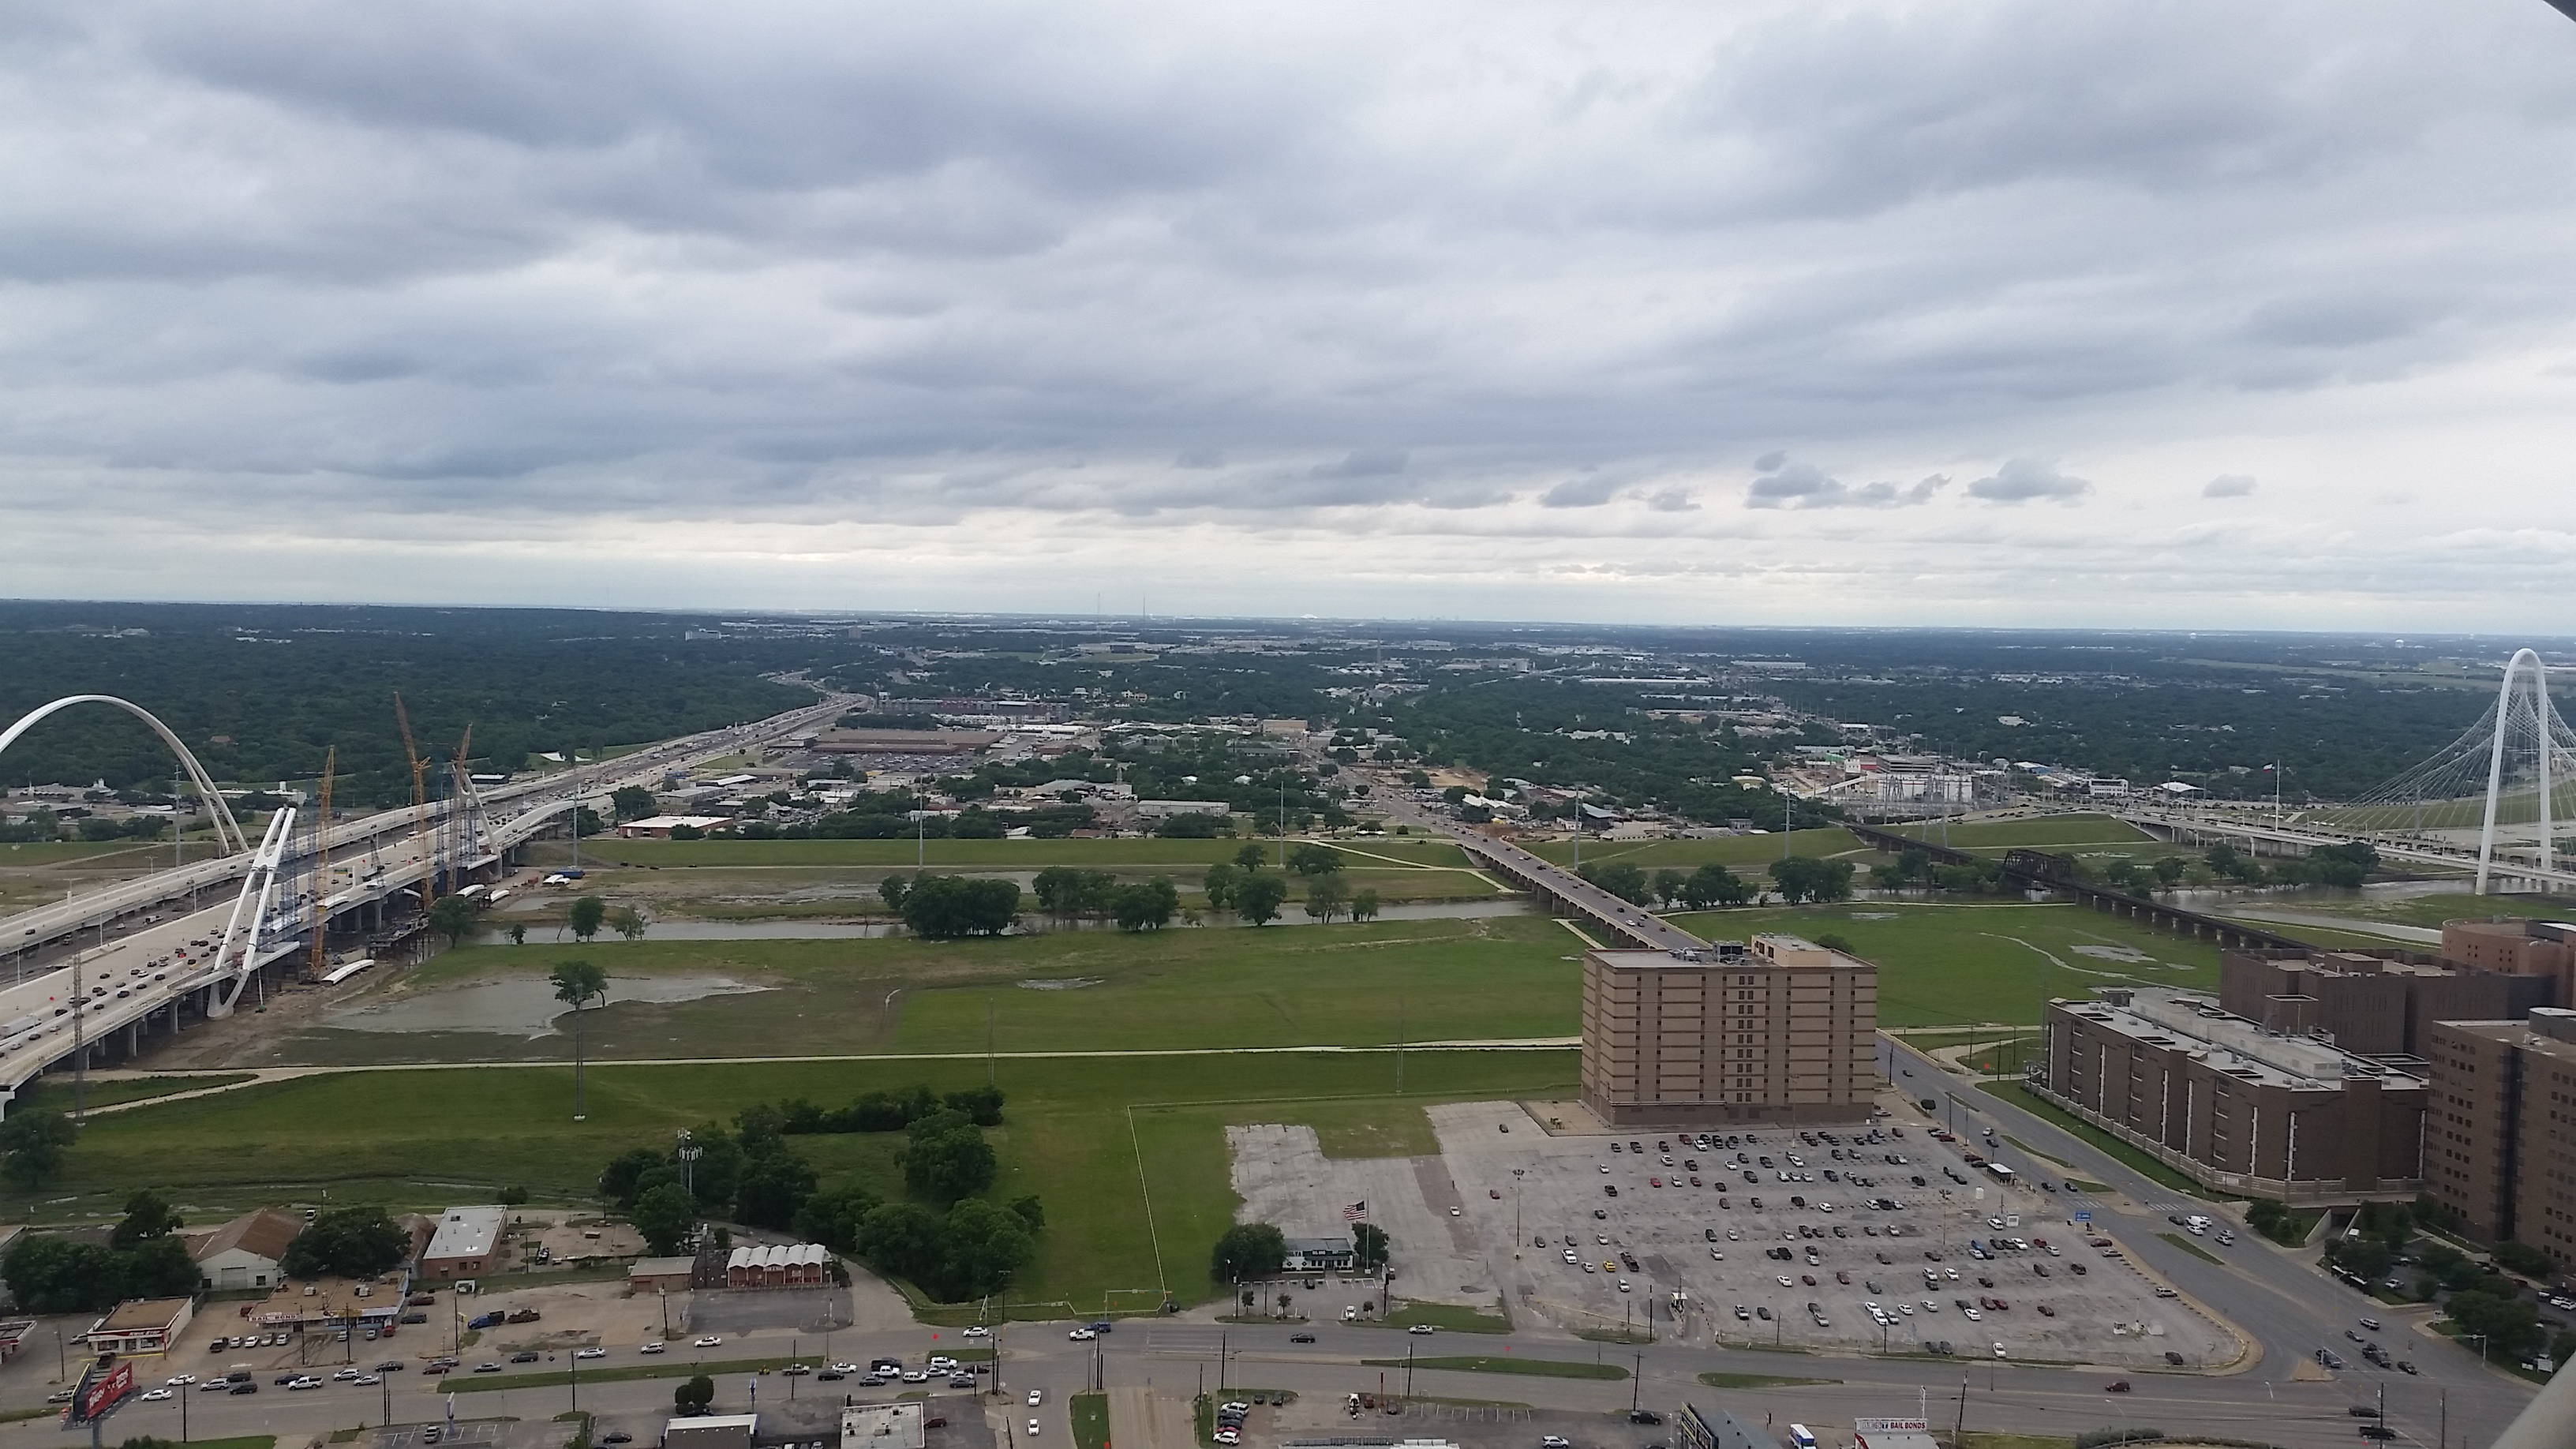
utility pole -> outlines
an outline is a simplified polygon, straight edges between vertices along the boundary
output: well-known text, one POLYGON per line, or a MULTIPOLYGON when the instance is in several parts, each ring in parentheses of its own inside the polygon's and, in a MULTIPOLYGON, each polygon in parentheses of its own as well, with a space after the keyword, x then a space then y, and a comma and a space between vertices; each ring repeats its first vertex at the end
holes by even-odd
POLYGON ((1960 1387, 1957 1419, 1954 1429, 1954 1445, 1963 1444, 1965 1407, 1968 1390, 1968 1377, 1963 1370, 1960 1387))
POLYGON ((1635 1366, 1632 1375, 1632 1397, 1631 1414, 1635 1414, 1641 1406, 1642 1376, 1642 1352, 1638 1351, 1633 1357, 1635 1366))

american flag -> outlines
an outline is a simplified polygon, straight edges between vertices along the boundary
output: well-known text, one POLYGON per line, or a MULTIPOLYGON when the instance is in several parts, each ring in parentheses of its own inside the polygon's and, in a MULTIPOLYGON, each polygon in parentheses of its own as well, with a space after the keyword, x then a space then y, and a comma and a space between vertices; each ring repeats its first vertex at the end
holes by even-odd
POLYGON ((1367 1205, 1364 1200, 1342 1206, 1342 1217, 1345 1222, 1361 1222, 1366 1220, 1368 1215, 1367 1205))

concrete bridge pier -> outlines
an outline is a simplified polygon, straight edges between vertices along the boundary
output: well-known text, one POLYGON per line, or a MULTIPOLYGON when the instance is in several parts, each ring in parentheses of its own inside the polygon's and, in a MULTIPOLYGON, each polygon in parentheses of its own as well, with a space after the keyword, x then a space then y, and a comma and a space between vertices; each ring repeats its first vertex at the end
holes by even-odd
POLYGON ((126 1029, 126 1041, 125 1056, 129 1061, 139 1055, 141 1045, 143 1021, 139 1019, 129 1023, 126 1029))

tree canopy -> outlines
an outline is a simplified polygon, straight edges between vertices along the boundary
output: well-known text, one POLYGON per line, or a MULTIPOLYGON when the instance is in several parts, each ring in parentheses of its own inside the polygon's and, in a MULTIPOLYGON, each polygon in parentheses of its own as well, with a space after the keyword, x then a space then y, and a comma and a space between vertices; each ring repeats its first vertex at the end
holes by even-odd
POLYGON ((322 1212, 288 1246, 279 1262, 282 1272, 303 1279, 329 1275, 359 1279, 384 1272, 401 1263, 409 1253, 412 1240, 377 1206, 351 1206, 322 1212))

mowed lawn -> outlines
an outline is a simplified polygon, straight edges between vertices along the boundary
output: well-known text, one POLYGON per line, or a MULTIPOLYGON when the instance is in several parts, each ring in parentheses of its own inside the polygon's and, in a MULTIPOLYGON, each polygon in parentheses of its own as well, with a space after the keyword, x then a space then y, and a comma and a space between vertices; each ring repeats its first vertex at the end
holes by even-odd
MULTIPOLYGON (((584 857, 640 867, 757 866, 839 866, 943 870, 1037 869, 1057 865, 1104 869, 1154 867, 1202 873, 1209 864, 1233 860, 1245 843, 1259 844, 1275 867, 1278 842, 1272 838, 1169 839, 1149 838, 986 840, 707 840, 682 842, 604 838, 583 842, 584 857)), ((1462 867, 1468 863, 1462 850, 1449 841, 1377 836, 1321 840, 1353 857, 1367 856, 1402 865, 1462 867)), ((1306 840, 1291 838, 1291 852, 1306 840)))
POLYGON ((1554 922, 1538 917, 1498 917, 1451 921, 1414 921, 1287 930, 1166 933, 1151 939, 1096 932, 1067 935, 1039 970, 1005 983, 924 989, 906 1003, 895 1039, 898 1050, 981 1050, 990 1024, 994 1040, 1022 1050, 1076 1050, 1154 1046, 1250 1046, 1317 1043, 1373 1045, 1406 1040, 1481 1040, 1573 1035, 1579 1028, 1580 943, 1554 922))
POLYGON ((1813 937, 1829 933, 1841 935, 1858 955, 1879 965, 1879 1020, 1883 1025, 1903 1027, 1978 1022, 2036 1023, 2048 996, 2085 996, 2098 985, 2149 984, 2216 989, 2218 947, 2159 933, 2071 904, 1926 904, 1873 901, 1818 907, 1751 909, 1675 915, 1674 922, 1708 939, 1737 939, 1772 930, 1813 937), (2124 961, 2078 948, 2115 956, 2134 953, 2146 961, 2124 961))
MULTIPOLYGON (((838 1104, 872 1088, 952 1090, 993 1080, 1008 1094, 1005 1125, 993 1134, 1004 1168, 994 1196, 1039 1195, 1049 1215, 1038 1261, 1011 1294, 1015 1301, 1096 1310, 1112 1290, 1170 1288, 1187 1303, 1206 1299, 1208 1251, 1234 1214, 1223 1135, 1225 1122, 1316 1122, 1329 1147, 1364 1152, 1418 1150, 1426 1140, 1423 1104, 1572 1091, 1578 1055, 1570 1050, 1407 1052, 1405 1098, 1393 1101, 1394 1053, 947 1061, 720 1063, 594 1067, 589 1073, 586 1122, 573 1123, 571 1070, 552 1066, 324 1074, 95 1118, 39 1200, 49 1217, 112 1206, 134 1187, 149 1186, 202 1207, 319 1197, 430 1209, 526 1186, 542 1201, 584 1198, 607 1159, 631 1147, 668 1145, 677 1131, 761 1102, 797 1097, 838 1104)), ((894 1133, 792 1138, 830 1183, 854 1177, 898 1193, 894 1133)), ((22 1199, 1 1204, 25 1213, 39 1204, 22 1199)))
MULTIPOLYGON (((585 1016, 586 1047, 594 1060, 906 1052, 1036 1051, 1380 1044, 1404 1040, 1479 1040, 1572 1035, 1578 1028, 1579 943, 1546 918, 1514 916, 1286 927, 1173 929, 1136 934, 1091 929, 949 943, 907 938, 624 942, 460 948, 384 983, 376 997, 507 976, 543 977, 564 959, 585 959, 611 974, 609 1001, 585 1016), (615 977, 709 974, 769 989, 662 1004, 621 999, 615 977)), ((307 1027, 282 1040, 280 1061, 331 1065, 443 1060, 542 1061, 569 1059, 570 1037, 451 1032, 408 1035, 307 1027)))

